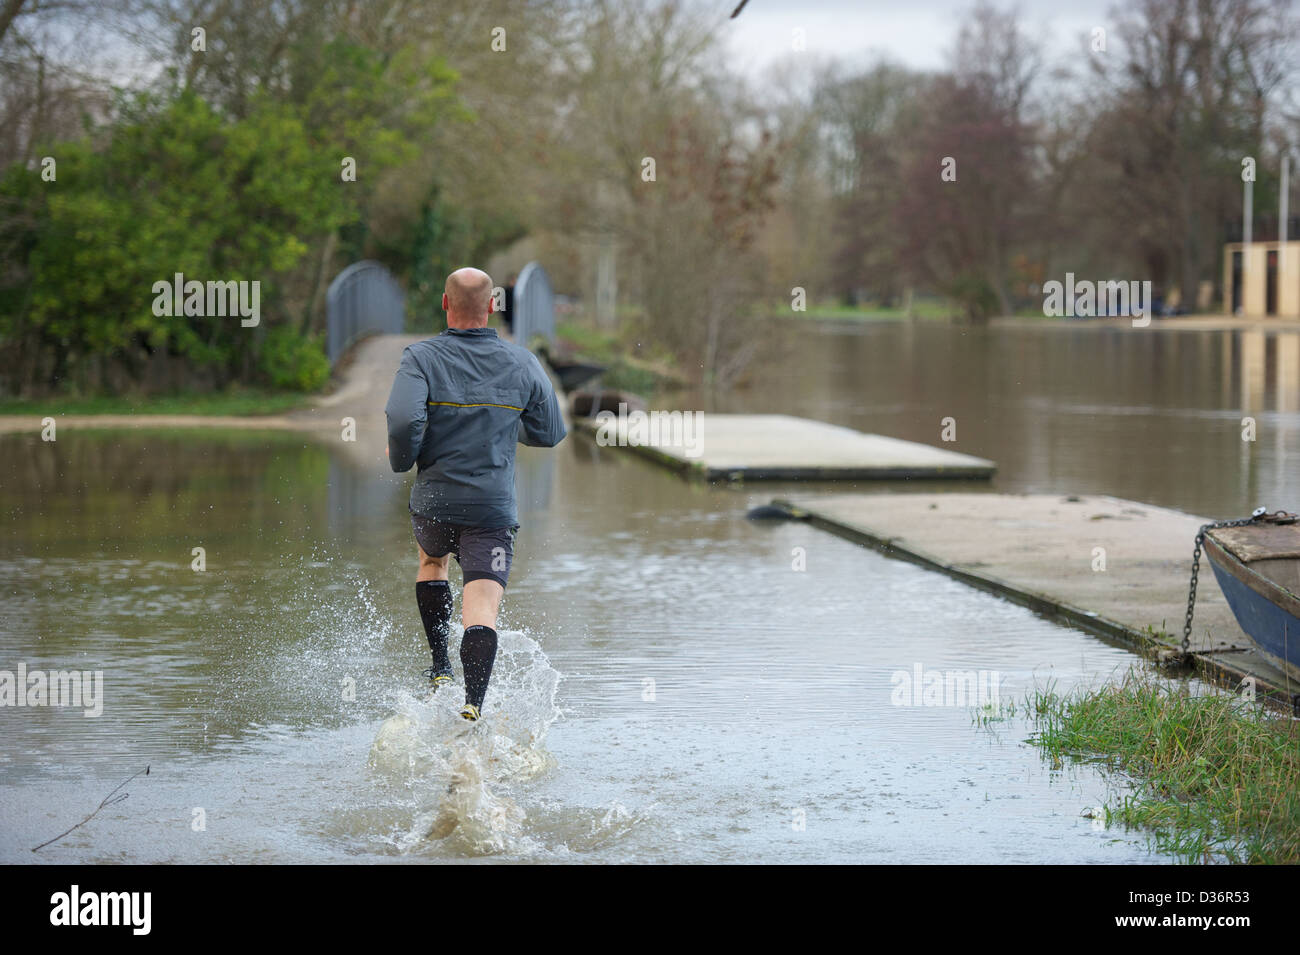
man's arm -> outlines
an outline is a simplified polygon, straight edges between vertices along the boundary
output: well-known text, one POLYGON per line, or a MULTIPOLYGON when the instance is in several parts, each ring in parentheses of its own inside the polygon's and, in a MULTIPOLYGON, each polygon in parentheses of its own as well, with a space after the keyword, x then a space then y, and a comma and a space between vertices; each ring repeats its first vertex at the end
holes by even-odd
POLYGON ((526 446, 543 447, 555 447, 567 434, 557 397, 548 377, 535 356, 532 356, 533 392, 528 405, 521 416, 518 441, 526 446))
POLYGON ((415 464, 424 438, 427 420, 428 383, 413 359, 408 346, 404 351, 386 407, 389 459, 392 470, 397 473, 406 472, 415 464))

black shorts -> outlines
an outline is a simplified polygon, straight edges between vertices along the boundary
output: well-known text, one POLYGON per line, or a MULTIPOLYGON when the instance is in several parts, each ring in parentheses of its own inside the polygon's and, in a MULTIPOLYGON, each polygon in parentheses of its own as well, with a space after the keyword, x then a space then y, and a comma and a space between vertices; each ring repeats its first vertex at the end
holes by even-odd
POLYGON ((441 557, 449 553, 455 557, 462 570, 464 584, 479 579, 492 579, 506 586, 513 557, 513 542, 520 525, 486 528, 434 521, 413 512, 412 520, 415 537, 423 552, 432 557, 441 557))

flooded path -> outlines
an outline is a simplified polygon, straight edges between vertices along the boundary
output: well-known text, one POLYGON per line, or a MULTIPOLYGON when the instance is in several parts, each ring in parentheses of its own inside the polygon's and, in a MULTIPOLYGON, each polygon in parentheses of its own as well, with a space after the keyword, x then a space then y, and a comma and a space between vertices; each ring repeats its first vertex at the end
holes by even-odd
POLYGON ((327 448, 282 439, 241 449, 198 438, 99 434, 59 439, 72 485, 51 496, 15 479, 15 464, 43 451, 28 439, 6 439, 6 548, 0 564, 5 665, 103 671, 103 714, 93 719, 72 708, 0 708, 0 857, 7 861, 272 861, 493 859, 671 861, 1131 861, 1148 857, 1140 836, 1093 831, 1079 811, 1102 800, 1105 785, 1092 770, 1047 768, 1013 719, 988 732, 973 723, 973 706, 894 706, 898 671, 996 671, 1003 699, 1019 697, 1036 681, 1100 679, 1133 661, 1127 654, 971 589, 797 525, 755 526, 742 513, 760 495, 692 488, 648 464, 574 444, 553 455, 521 451, 523 483, 532 493, 501 626, 503 647, 484 722, 469 731, 450 718, 453 697, 424 702, 418 670, 425 665, 400 488, 339 506, 337 487, 349 486, 327 448), (27 849, 83 817, 117 782, 148 763, 152 773, 127 787, 131 797, 35 857, 27 849), (192 547, 205 546, 207 570, 191 570, 192 547), (791 570, 794 548, 805 549, 807 571, 791 570))
MULTIPOLYGON (((687 484, 640 459, 568 440, 555 452, 520 449, 521 536, 500 628, 503 648, 482 723, 469 729, 449 717, 455 698, 425 700, 419 675, 427 654, 413 599, 413 559, 402 484, 377 479, 320 438, 289 433, 155 433, 69 433, 50 446, 33 434, 0 437, 0 668, 103 671, 102 716, 69 707, 0 707, 0 860, 49 862, 376 861, 1160 862, 1141 833, 1097 829, 1080 813, 1108 797, 1107 782, 1094 766, 1044 764, 1019 716, 980 726, 977 695, 948 704, 905 691, 914 675, 968 674, 1009 701, 1051 681, 1060 689, 1122 673, 1136 658, 994 597, 798 524, 754 525, 743 511, 790 487, 711 488, 687 484), (28 850, 85 816, 115 784, 148 764, 152 772, 127 786, 131 796, 36 856, 28 850), (204 547, 206 570, 192 570, 193 548, 204 547)), ((1211 513, 1232 512, 1259 489, 1294 490, 1295 423, 1282 411, 1258 410, 1275 429, 1229 474, 1230 452, 1192 482, 1181 465, 1205 423, 1240 419, 1231 380, 1217 409, 1190 385, 1162 403, 1105 391, 1063 426, 1056 402, 1079 403, 1067 380, 1057 398, 1005 382, 978 390, 971 371, 967 434, 1004 437, 958 448, 999 459, 998 488, 1120 493, 1211 513), (1155 418, 1165 422, 1168 441, 1136 455, 1155 418)), ((887 395, 896 382, 843 374, 859 387, 858 411, 810 395, 788 410, 916 440, 956 393, 887 395)), ((845 352, 863 368, 898 341, 880 340, 845 352)), ((998 383, 999 349, 986 349, 985 379, 998 383)))

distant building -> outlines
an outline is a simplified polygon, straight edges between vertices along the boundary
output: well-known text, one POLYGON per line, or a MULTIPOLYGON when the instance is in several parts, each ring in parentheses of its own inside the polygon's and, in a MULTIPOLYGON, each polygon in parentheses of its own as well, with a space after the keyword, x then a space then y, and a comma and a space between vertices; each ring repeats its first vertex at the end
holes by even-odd
POLYGON ((1242 243, 1230 243, 1225 246, 1223 287, 1225 312, 1230 315, 1257 318, 1271 317, 1300 319, 1300 241, 1293 239, 1287 242, 1271 241, 1256 241, 1251 243, 1247 254, 1242 243))

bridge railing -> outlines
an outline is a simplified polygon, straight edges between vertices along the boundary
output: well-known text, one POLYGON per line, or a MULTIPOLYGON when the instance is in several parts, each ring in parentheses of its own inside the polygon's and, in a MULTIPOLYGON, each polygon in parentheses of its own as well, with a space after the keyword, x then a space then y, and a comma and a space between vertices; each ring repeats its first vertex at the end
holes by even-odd
POLYGON ((535 337, 543 337, 549 344, 554 344, 556 327, 554 295, 549 277, 544 269, 537 262, 531 262, 522 269, 515 283, 513 297, 512 333, 516 343, 528 347, 535 337))
POLYGON ((405 295, 400 285, 387 269, 378 262, 364 260, 346 267, 331 283, 326 294, 327 324, 326 348, 332 366, 352 343, 367 335, 381 333, 403 333, 405 324, 405 295))

